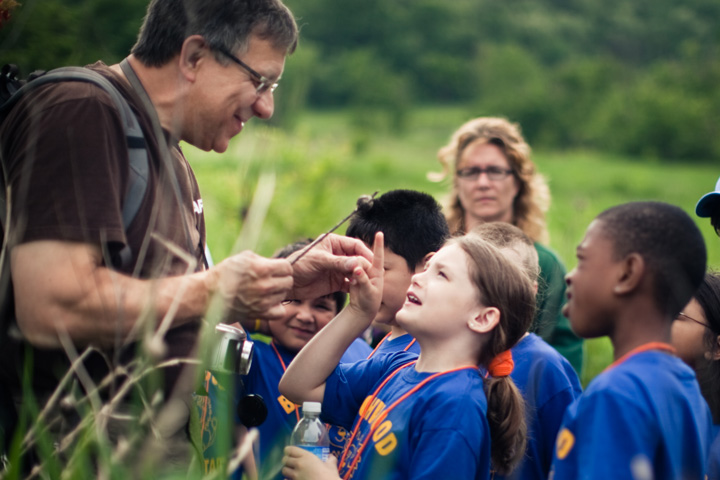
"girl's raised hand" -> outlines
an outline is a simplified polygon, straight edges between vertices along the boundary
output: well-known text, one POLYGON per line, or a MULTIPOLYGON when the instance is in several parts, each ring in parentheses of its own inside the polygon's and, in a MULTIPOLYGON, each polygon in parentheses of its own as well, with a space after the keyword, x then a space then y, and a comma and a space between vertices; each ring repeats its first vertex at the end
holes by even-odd
POLYGON ((353 272, 350 281, 349 291, 350 297, 348 308, 354 309, 361 315, 368 318, 368 322, 372 321, 375 317, 382 301, 384 268, 384 237, 381 231, 376 233, 373 245, 373 261, 369 268, 356 267, 353 272))
POLYGON ((335 456, 330 455, 326 463, 310 452, 298 447, 290 446, 285 448, 283 460, 283 466, 282 473, 285 478, 291 480, 340 480, 337 468, 337 461, 335 456))

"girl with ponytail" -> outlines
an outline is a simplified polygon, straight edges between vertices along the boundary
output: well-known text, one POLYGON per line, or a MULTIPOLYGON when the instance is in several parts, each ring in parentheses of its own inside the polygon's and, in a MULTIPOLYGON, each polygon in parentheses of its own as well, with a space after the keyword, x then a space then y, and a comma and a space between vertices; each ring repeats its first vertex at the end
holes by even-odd
POLYGON ((401 352, 378 356, 352 364, 338 364, 341 353, 372 321, 382 299, 383 263, 383 237, 379 233, 374 243, 373 266, 358 267, 349 281, 350 304, 313 338, 291 363, 280 383, 280 392, 293 402, 321 401, 323 421, 345 427, 350 433, 342 457, 324 462, 298 447, 286 447, 283 474, 287 479, 423 479, 454 478, 488 480, 492 472, 509 473, 525 452, 525 427, 522 397, 509 376, 513 368, 510 350, 525 334, 533 318, 535 302, 533 282, 514 261, 505 257, 504 252, 475 235, 453 238, 429 260, 425 271, 414 276, 405 303, 396 316, 398 324, 416 338, 421 350, 419 355, 401 352))

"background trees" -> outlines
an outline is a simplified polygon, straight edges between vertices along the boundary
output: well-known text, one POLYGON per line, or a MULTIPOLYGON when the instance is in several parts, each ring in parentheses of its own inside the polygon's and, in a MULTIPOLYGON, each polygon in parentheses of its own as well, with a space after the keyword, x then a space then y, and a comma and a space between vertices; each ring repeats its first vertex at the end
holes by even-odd
MULTIPOLYGON (((275 121, 288 128, 294 124, 292 112, 304 107, 321 108, 341 107, 353 111, 358 150, 364 148, 374 128, 404 129, 408 109, 417 104, 450 103, 465 105, 469 116, 484 114, 503 115, 520 122, 532 145, 543 148, 589 148, 670 159, 693 160, 720 157, 720 51, 720 3, 714 0, 637 0, 630 2, 619 0, 452 0, 287 0, 303 29, 300 50, 290 59, 279 95, 286 97, 275 121)), ((100 58, 110 64, 124 57, 132 45, 148 0, 24 0, 9 24, 0 31, 0 61, 18 63, 25 72, 68 64, 87 64, 100 58)))

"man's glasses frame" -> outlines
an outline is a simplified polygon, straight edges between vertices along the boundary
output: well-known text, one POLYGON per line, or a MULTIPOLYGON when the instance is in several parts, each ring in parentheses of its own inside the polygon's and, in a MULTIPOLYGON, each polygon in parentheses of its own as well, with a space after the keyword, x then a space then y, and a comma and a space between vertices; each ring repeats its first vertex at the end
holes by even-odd
POLYGON ((262 95, 268 91, 272 93, 277 89, 278 83, 262 75, 244 62, 228 51, 223 47, 214 47, 214 49, 225 56, 248 72, 257 82, 256 93, 258 96, 262 95))
POLYGON ((490 181, 502 181, 510 175, 514 173, 512 169, 506 169, 496 166, 490 166, 485 168, 477 167, 470 167, 457 170, 456 174, 460 178, 473 181, 477 180, 482 173, 485 173, 490 181))

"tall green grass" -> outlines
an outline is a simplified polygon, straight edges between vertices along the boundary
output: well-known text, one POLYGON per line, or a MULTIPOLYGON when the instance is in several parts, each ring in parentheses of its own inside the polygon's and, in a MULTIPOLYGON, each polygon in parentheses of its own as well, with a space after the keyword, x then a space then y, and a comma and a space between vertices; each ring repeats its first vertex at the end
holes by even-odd
MULTIPOLYGON (((233 140, 228 151, 221 155, 199 151, 188 146, 184 147, 198 178, 204 201, 209 245, 215 260, 225 258, 235 248, 249 248, 268 256, 277 249, 301 237, 315 237, 331 227, 353 209, 358 196, 400 188, 410 188, 427 192, 442 200, 448 184, 427 181, 426 173, 441 170, 435 156, 437 149, 447 141, 454 129, 471 116, 464 107, 426 107, 411 112, 406 132, 399 133, 380 127, 375 131, 359 131, 352 127, 352 113, 331 111, 302 113, 293 131, 283 131, 258 122, 250 122, 243 133, 233 140), (257 237, 236 245, 244 214, 252 199, 259 175, 271 172, 275 177, 274 190, 264 223, 257 237)), ((679 162, 671 163, 650 159, 632 158, 587 151, 534 151, 534 162, 549 181, 553 198, 548 218, 552 246, 570 270, 575 264, 574 250, 591 220, 604 209, 616 204, 638 200, 660 200, 680 206, 695 218, 706 239, 710 267, 720 268, 720 241, 707 220, 694 217, 694 206, 700 196, 712 189, 720 172, 717 165, 679 162)), ((608 339, 595 339, 587 342, 586 368, 582 379, 584 385, 613 360, 608 339)))

